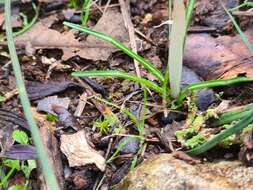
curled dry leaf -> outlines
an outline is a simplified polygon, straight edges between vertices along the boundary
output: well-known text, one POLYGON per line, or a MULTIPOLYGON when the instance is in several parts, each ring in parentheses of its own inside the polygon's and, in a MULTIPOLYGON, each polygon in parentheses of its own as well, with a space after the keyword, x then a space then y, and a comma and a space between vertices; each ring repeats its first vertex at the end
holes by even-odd
POLYGON ((102 171, 104 171, 106 166, 106 162, 103 156, 102 156, 88 144, 88 142, 86 138, 85 131, 82 130, 72 135, 62 135, 60 139, 61 143, 61 147, 60 145, 61 150, 66 156, 69 162, 70 167, 79 166, 84 166, 88 164, 93 164, 93 163, 102 171))

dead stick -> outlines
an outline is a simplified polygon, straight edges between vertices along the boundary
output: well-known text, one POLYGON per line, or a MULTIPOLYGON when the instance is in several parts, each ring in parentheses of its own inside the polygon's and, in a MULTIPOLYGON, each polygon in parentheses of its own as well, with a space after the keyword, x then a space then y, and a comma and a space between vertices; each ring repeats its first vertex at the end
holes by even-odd
MULTIPOLYGON (((133 24, 131 20, 129 12, 130 6, 130 2, 127 0, 125 4, 125 1, 123 0, 119 0, 119 2, 121 9, 122 14, 125 25, 125 26, 128 30, 130 42, 131 48, 133 52, 137 53, 137 45, 135 39, 135 32, 133 24)), ((137 76, 140 77, 141 77, 141 75, 138 63, 135 59, 134 61, 134 64, 137 76)))

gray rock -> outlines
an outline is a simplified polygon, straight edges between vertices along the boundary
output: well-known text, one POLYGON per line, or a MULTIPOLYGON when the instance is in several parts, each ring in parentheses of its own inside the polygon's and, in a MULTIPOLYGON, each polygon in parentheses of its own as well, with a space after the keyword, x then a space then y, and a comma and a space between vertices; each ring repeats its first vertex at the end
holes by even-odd
MULTIPOLYGON (((215 96, 213 90, 209 89, 201 89, 203 90, 199 90, 197 96, 197 101, 196 103, 199 110, 203 111, 207 110, 210 105, 215 101, 215 96)), ((202 81, 196 73, 187 67, 184 66, 182 71, 182 75, 181 86, 182 89, 186 87, 190 84, 200 82, 202 81)))
POLYGON ((123 154, 136 153, 137 153, 137 152, 139 149, 140 141, 138 139, 130 137, 124 137, 119 141, 118 145, 119 147, 122 143, 126 143, 124 147, 122 148, 120 152, 123 154))
POLYGON ((153 157, 145 161, 133 171, 128 174, 120 183, 112 188, 115 190, 237 190, 241 189, 246 190, 253 190, 253 168, 244 166, 238 161, 219 161, 211 163, 192 165, 188 164, 184 161, 176 159, 170 154, 161 154, 153 157))

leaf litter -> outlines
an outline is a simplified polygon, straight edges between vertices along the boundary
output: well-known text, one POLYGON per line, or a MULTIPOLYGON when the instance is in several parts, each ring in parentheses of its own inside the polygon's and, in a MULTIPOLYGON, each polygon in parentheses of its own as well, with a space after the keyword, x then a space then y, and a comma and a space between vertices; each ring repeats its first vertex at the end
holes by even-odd
MULTIPOLYGON (((184 125, 185 113, 169 112, 169 118, 159 118, 157 113, 161 113, 160 103, 154 93, 148 101, 149 109, 145 126, 145 139, 147 144, 143 147, 139 140, 129 143, 121 150, 121 154, 110 164, 106 164, 106 160, 123 140, 131 138, 129 134, 136 135, 136 128, 132 127, 132 123, 115 108, 99 101, 94 97, 101 95, 108 100, 115 102, 123 107, 132 107, 136 105, 141 105, 142 99, 141 93, 131 94, 135 90, 132 83, 111 79, 86 79, 82 81, 89 85, 96 93, 89 93, 88 88, 73 81, 73 78, 65 77, 73 70, 86 70, 92 68, 111 68, 135 72, 130 61, 113 47, 91 36, 86 36, 74 31, 64 28, 61 24, 64 19, 69 20, 58 10, 42 16, 30 30, 14 39, 18 49, 22 50, 26 49, 26 55, 20 54, 21 60, 29 64, 29 74, 24 72, 25 78, 30 80, 26 82, 28 94, 33 105, 38 103, 38 111, 57 115, 59 121, 53 122, 47 120, 46 114, 37 112, 33 109, 34 116, 42 129, 47 128, 55 137, 54 142, 60 142, 60 154, 63 164, 64 181, 69 189, 95 187, 101 182, 105 188, 120 181, 129 171, 134 154, 141 155, 139 161, 161 152, 170 152, 181 147, 175 137, 174 133, 184 125), (117 120, 117 125, 110 128, 108 135, 99 133, 99 130, 94 128, 94 121, 99 122, 113 115, 117 120), (49 75, 45 72, 48 68, 47 60, 52 56, 55 61, 61 64, 68 64, 69 70, 62 72, 52 69, 49 75), (80 102, 78 97, 81 93, 85 94, 85 102, 82 106, 82 112, 77 117, 72 116, 80 102), (62 51, 62 57, 46 55, 49 49, 54 55, 56 49, 62 51), (40 62, 42 77, 37 80, 35 69, 40 62), (143 153, 139 153, 139 148, 143 149, 143 153), (155 127, 157 132, 151 129, 155 127), (74 131, 67 128, 72 127, 74 131), (31 72, 34 76, 29 76, 31 72)), ((210 28, 216 38, 205 32, 190 34, 187 42, 184 63, 188 67, 183 75, 182 86, 190 83, 208 79, 229 78, 240 75, 252 76, 252 59, 238 35, 224 35, 224 32, 231 32, 231 23, 227 22, 229 20, 217 3, 218 1, 197 1, 196 14, 194 18, 194 27, 197 23, 201 27, 210 28)), ((167 36, 165 26, 158 29, 153 28, 154 24, 158 25, 160 21, 167 19, 167 10, 163 1, 141 2, 131 1, 131 16, 138 37, 151 40, 151 46, 141 49, 140 53, 149 58, 154 58, 154 63, 162 69, 165 60, 167 48, 166 40, 167 36), (145 22, 141 22, 146 18, 148 18, 145 22), (165 34, 166 38, 162 39, 165 34)), ((123 18, 116 4, 110 4, 109 7, 102 6, 98 12, 92 13, 89 25, 94 30, 108 34, 129 46, 128 32, 124 25, 123 18), (103 15, 99 19, 97 15, 103 15), (105 10, 104 14, 100 13, 105 10)), ((12 128, 0 132, 7 135, 6 152, 1 152, 10 158, 23 158, 36 157, 31 147, 15 146, 10 136, 12 128)), ((240 161, 250 165, 252 160, 252 133, 248 133, 240 153, 240 161)), ((206 110, 212 103, 217 104, 218 99, 214 99, 215 90, 198 94, 202 100, 199 110, 206 110), (205 95, 210 92, 210 96, 205 95)), ((23 126, 27 128, 26 122, 12 114, 8 120, 10 127, 23 126)), ((181 152, 177 152, 174 156, 194 164, 200 161, 191 158, 181 152)), ((14 97, 8 101, 3 103, 3 107, 11 108, 18 107, 18 100, 14 97)), ((41 0, 43 6, 51 5, 56 2, 49 0, 41 0)), ((80 12, 72 9, 70 15, 80 17, 80 12)), ((248 27, 246 33, 252 43, 251 34, 252 28, 248 27)), ((6 121, 6 117, 0 112, 0 124, 6 121)), ((7 84, 0 78, 0 90, 7 84)), ((231 1, 227 8, 236 6, 236 2, 231 1)), ((150 75, 146 78, 156 81, 150 75)), ((66 5, 63 11, 70 10, 66 5)), ((141 74, 146 76, 146 72, 142 70, 141 74)), ((221 131, 220 128, 213 131, 221 131)), ((66 3, 64 0, 59 3, 66 3)))

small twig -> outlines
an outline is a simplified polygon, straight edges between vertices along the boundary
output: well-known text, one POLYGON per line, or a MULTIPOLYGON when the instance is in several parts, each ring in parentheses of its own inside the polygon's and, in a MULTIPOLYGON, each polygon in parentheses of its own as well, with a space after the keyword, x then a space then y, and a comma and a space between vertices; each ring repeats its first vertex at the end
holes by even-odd
POLYGON ((154 46, 155 46, 157 45, 153 42, 151 38, 147 37, 147 36, 137 29, 135 29, 135 33, 139 35, 149 43, 154 46))
POLYGON ((86 92, 84 92, 80 97, 78 104, 78 105, 74 114, 75 117, 80 117, 82 114, 87 102, 87 99, 88 97, 86 92))
POLYGON ((10 90, 12 91, 8 92, 4 95, 5 99, 5 101, 6 101, 19 94, 18 89, 13 89, 15 90, 10 90))
MULTIPOLYGON (((135 32, 134 27, 129 14, 129 8, 130 4, 129 0, 126 1, 126 2, 123 0, 119 0, 119 2, 121 9, 122 14, 125 25, 125 26, 128 30, 130 42, 131 48, 134 53, 137 53, 137 45, 135 39, 135 32)), ((140 77, 141 77, 141 75, 139 65, 137 61, 135 60, 134 59, 134 64, 137 76, 140 77)))
POLYGON ((108 0, 104 8, 103 13, 104 14, 107 10, 111 2, 111 0, 108 0))

